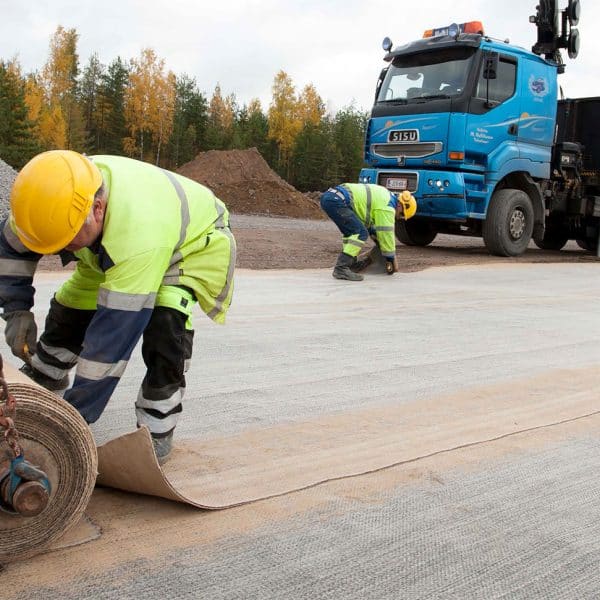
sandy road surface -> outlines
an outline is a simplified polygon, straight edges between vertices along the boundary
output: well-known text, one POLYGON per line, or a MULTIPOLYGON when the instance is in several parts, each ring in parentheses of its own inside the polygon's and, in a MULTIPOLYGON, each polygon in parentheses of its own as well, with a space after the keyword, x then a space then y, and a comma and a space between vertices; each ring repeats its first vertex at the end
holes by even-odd
MULTIPOLYGON (((332 426, 329 444, 344 449, 347 462, 353 462, 352 442, 368 433, 365 424, 390 434, 390 419, 395 418, 398 440, 410 439, 415 460, 367 475, 339 481, 225 511, 201 512, 175 503, 102 489, 95 492, 88 513, 103 530, 101 538, 84 546, 57 551, 8 568, 0 575, 10 598, 204 598, 208 599, 401 598, 594 598, 600 588, 597 560, 600 550, 600 487, 596 474, 600 466, 598 400, 600 393, 600 286, 596 264, 520 264, 506 260, 496 264, 461 266, 370 278, 358 286, 332 279, 328 269, 239 271, 234 304, 226 327, 217 327, 197 315, 195 357, 189 376, 184 419, 177 431, 178 440, 201 439, 227 450, 229 438, 238 444, 279 428, 347 422, 341 433, 332 426), (502 417, 512 433, 492 439, 478 423, 495 424, 502 405, 502 417), (462 429, 480 440, 462 449, 454 438, 462 429), (448 448, 431 456, 429 440, 434 438, 448 448)), ((103 418, 93 429, 100 441, 133 428, 133 402, 144 370, 137 351, 103 418)), ((39 298, 36 316, 40 324, 49 298, 60 277, 41 273, 36 280, 39 298)))

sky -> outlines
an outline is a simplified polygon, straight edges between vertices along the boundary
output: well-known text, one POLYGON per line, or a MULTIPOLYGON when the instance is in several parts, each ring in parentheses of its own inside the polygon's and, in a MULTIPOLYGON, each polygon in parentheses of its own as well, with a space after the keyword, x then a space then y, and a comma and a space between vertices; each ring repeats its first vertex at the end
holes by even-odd
MULTIPOLYGON (((143 48, 152 47, 164 61, 166 69, 195 78, 199 88, 209 99, 218 83, 224 96, 234 93, 240 106, 257 97, 266 111, 271 99, 271 88, 276 73, 282 69, 289 75, 298 92, 307 84, 313 84, 331 112, 351 105, 365 112, 371 108, 376 80, 384 63, 381 42, 388 35, 397 46, 420 37, 425 29, 472 20, 482 21, 487 35, 530 49, 537 39, 536 27, 529 23, 529 16, 534 14, 537 0, 350 0, 133 0, 0 0, 0 60, 17 57, 25 73, 40 69, 47 60, 50 39, 58 26, 77 30, 80 68, 84 67, 92 53, 97 53, 102 64, 108 64, 118 56, 126 60, 139 57, 143 48)), ((600 95, 600 34, 593 29, 600 24, 600 1, 581 0, 581 18, 578 27, 582 39, 578 59, 571 61, 563 50, 567 69, 559 79, 565 96, 570 98, 600 95)), ((562 9, 569 0, 559 0, 562 9)))

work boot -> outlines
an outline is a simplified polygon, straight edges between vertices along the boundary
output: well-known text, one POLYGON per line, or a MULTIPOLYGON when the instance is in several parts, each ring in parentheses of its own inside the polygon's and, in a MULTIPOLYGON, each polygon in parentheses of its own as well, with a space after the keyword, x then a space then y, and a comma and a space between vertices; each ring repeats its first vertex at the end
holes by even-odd
POLYGON ((334 278, 339 279, 353 281, 361 281, 364 279, 362 275, 352 272, 351 268, 356 261, 356 258, 344 253, 340 253, 332 274, 334 278))
POLYGON ((52 392, 60 392, 66 390, 69 386, 69 378, 68 374, 59 380, 54 379, 33 368, 30 364, 25 363, 19 370, 39 385, 52 392))
POLYGON ((172 449, 173 432, 172 431, 165 435, 157 434, 151 434, 154 450, 158 461, 160 465, 163 465, 168 459, 172 449))

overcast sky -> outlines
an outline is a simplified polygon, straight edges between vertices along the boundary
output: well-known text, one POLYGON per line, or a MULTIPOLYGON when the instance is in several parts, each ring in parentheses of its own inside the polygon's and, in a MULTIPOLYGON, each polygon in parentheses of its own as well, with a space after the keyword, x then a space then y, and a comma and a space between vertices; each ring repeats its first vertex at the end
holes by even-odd
MULTIPOLYGON (((357 108, 370 109, 377 77, 383 64, 381 42, 387 34, 398 45, 420 37, 424 29, 472 20, 482 20, 487 34, 530 49, 536 38, 536 29, 527 19, 535 12, 536 0, 289 0, 280 2, 273 0, 95 0, 0 0, 0 58, 7 59, 17 56, 25 73, 41 68, 48 56, 49 41, 57 26, 76 29, 79 35, 78 49, 81 69, 94 51, 105 65, 118 56, 127 60, 138 56, 143 48, 151 46, 166 63, 166 68, 195 78, 201 91, 210 97, 218 82, 224 95, 234 93, 241 105, 258 96, 266 111, 271 97, 271 88, 275 74, 282 69, 291 77, 298 91, 311 82, 331 110, 336 110, 353 102, 357 108)), ((594 27, 600 26, 600 0, 581 0, 582 17, 578 27, 581 35, 581 50, 578 58, 571 62, 563 52, 568 67, 559 80, 567 97, 600 96, 600 32, 594 33, 594 27)), ((568 1, 560 0, 561 8, 568 1)))

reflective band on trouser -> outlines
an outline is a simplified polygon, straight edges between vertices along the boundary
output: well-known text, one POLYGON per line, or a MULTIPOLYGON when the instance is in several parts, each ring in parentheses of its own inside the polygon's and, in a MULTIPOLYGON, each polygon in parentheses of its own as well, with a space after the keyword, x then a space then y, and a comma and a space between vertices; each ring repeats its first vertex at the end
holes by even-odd
POLYGON ((144 397, 141 388, 135 404, 137 421, 139 426, 146 425, 151 433, 164 434, 169 432, 175 428, 182 410, 182 401, 184 388, 179 388, 170 397, 160 400, 149 399, 144 397))
POLYGON ((13 276, 32 277, 36 271, 37 261, 33 261, 1 258, 0 261, 0 275, 5 276, 13 276))
POLYGON ((59 381, 66 375, 68 374, 70 369, 66 368, 62 369, 48 364, 44 362, 40 359, 38 354, 34 354, 31 359, 31 366, 36 370, 50 378, 59 381))
POLYGON ((99 381, 109 377, 120 378, 125 371, 128 361, 122 360, 115 363, 105 363, 82 358, 80 358, 77 367, 76 375, 92 381, 99 381))
POLYGON ((343 239, 343 251, 344 253, 354 257, 358 256, 365 242, 359 238, 359 234, 355 234, 343 239))

